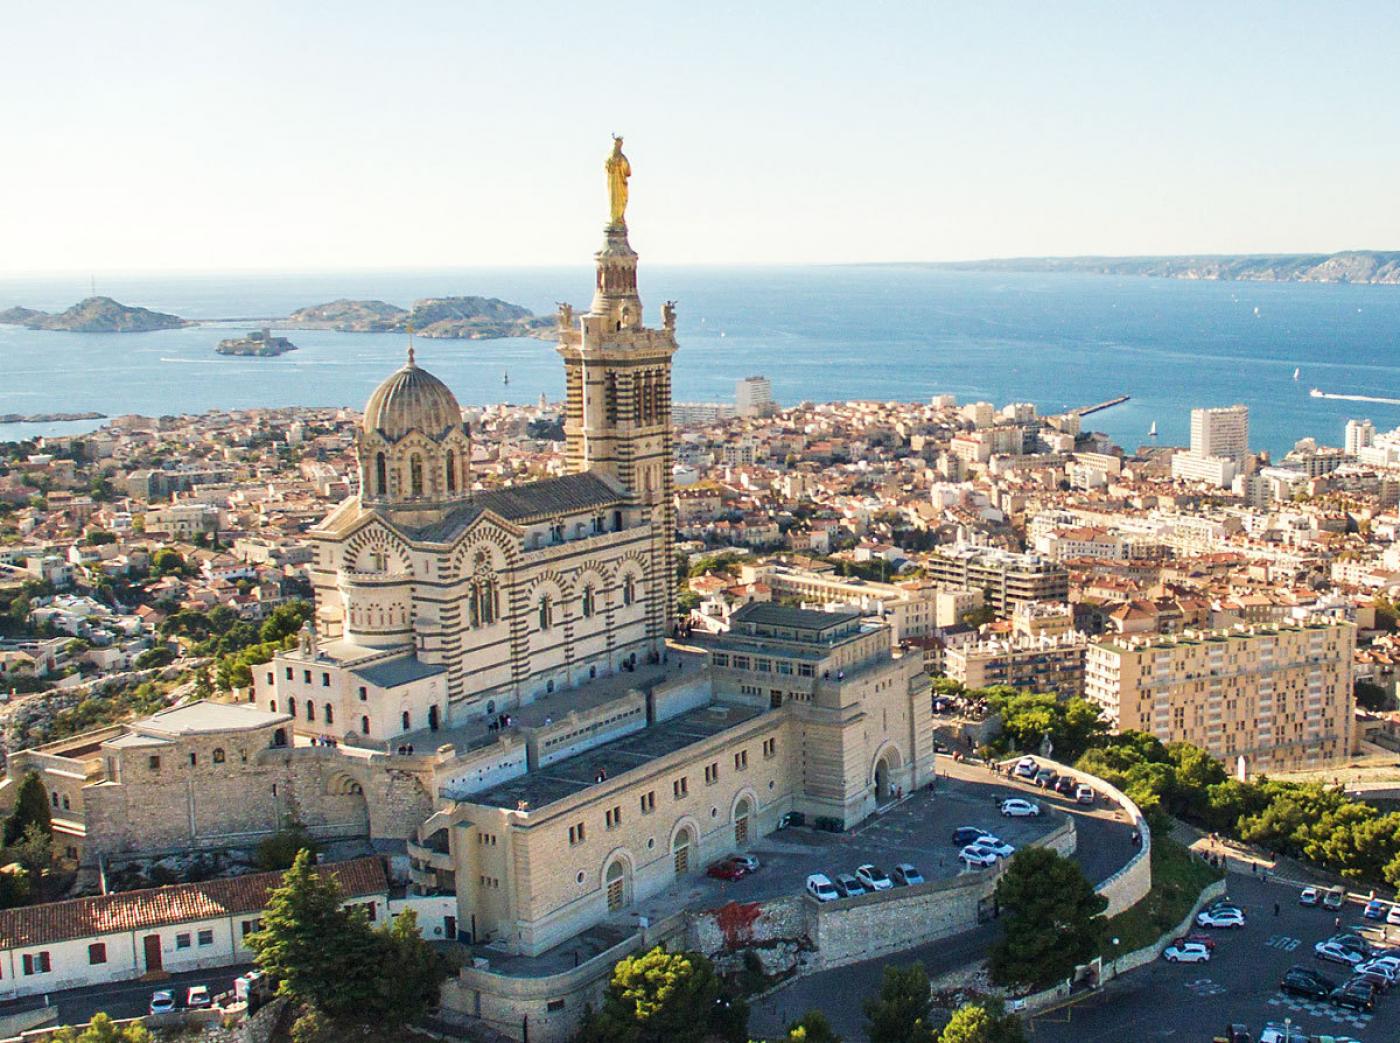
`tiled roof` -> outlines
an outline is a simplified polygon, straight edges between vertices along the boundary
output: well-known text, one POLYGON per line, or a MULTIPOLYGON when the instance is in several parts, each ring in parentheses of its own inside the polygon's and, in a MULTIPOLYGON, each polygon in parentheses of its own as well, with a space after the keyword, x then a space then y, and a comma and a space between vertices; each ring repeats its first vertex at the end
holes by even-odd
POLYGON ((553 514, 574 512, 617 503, 624 497, 599 477, 590 473, 579 473, 473 495, 473 503, 508 520, 519 520, 553 514))
MULTIPOLYGON (((269 872, 191 884, 186 884, 64 901, 0 911, 0 948, 8 949, 33 946, 126 931, 146 930, 183 923, 264 911, 271 891, 281 884, 282 872, 269 872)), ((378 858, 367 857, 317 868, 320 873, 334 878, 347 898, 386 893, 388 885, 383 866, 378 858)))

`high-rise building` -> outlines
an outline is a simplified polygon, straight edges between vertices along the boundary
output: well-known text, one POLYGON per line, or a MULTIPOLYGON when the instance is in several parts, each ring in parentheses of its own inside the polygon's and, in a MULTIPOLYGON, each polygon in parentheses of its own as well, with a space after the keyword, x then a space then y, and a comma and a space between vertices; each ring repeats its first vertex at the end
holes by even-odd
POLYGON ((1191 453, 1198 457, 1215 457, 1229 459, 1238 463, 1243 461, 1248 452, 1248 407, 1237 404, 1227 407, 1193 409, 1191 417, 1191 453))
POLYGON ((1086 658, 1085 695, 1100 705, 1117 730, 1146 730, 1164 742, 1183 741, 1202 747, 1233 770, 1241 757, 1250 771, 1316 766, 1350 756, 1353 730, 1353 655, 1357 630, 1353 624, 1320 617, 1308 622, 1164 636, 1118 637, 1090 642, 1086 658))
POLYGON ((767 416, 773 412, 775 405, 772 394, 771 381, 767 377, 756 375, 743 378, 736 383, 736 413, 742 417, 752 417, 767 416))
POLYGON ((1063 566, 1033 554, 1014 553, 997 548, 961 546, 937 548, 926 563, 930 579, 942 589, 983 591, 987 604, 1000 613, 1010 613, 1018 604, 1042 601, 1065 601, 1068 596, 1068 572, 1063 566))
POLYGON ((1357 456, 1361 449, 1370 447, 1374 444, 1375 434, 1375 427, 1371 420, 1367 419, 1359 421, 1353 419, 1347 421, 1345 428, 1345 441, 1344 446, 1345 454, 1349 456, 1357 456))

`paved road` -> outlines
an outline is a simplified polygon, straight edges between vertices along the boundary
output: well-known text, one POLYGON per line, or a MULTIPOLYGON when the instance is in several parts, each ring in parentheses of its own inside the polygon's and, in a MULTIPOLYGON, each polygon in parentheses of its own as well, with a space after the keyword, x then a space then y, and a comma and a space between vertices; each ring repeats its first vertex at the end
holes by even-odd
MULTIPOLYGON (((183 1002, 185 991, 191 985, 204 984, 213 996, 232 989, 234 979, 250 968, 244 966, 180 973, 158 982, 127 981, 68 990, 50 997, 50 1002, 58 1008, 59 1024, 81 1024, 89 1021, 94 1014, 104 1012, 115 1018, 129 1018, 146 1014, 151 996, 156 990, 169 989, 176 991, 177 1002, 183 1002)), ((0 1012, 25 1010, 45 1005, 45 997, 36 995, 0 1005, 0 1012)))
MULTIPOLYGON (((1276 987, 1284 971, 1295 963, 1308 966, 1339 982, 1347 976, 1343 968, 1314 960, 1312 945, 1332 933, 1334 912, 1297 905, 1297 890, 1283 884, 1264 883, 1249 874, 1231 874, 1228 884, 1231 896, 1246 906, 1249 921, 1243 930, 1219 932, 1215 958, 1206 965, 1173 965, 1161 961, 1113 980, 1102 993, 1071 1007, 1034 1020, 1031 1031, 1034 1043, 1106 1043, 1168 1041, 1175 1043, 1206 1043, 1229 1022, 1244 1023, 1257 1035, 1266 1022, 1291 1018, 1294 1025, 1314 1034, 1350 1035, 1366 1043, 1393 1043, 1400 1038, 1400 991, 1381 999, 1373 1014, 1354 1014, 1325 1004, 1285 998, 1276 987), (1275 901, 1280 915, 1273 915, 1275 901)), ((1342 915, 1343 926, 1372 925, 1360 917, 1361 906, 1348 903, 1342 915)), ((1400 940, 1400 930, 1391 929, 1396 940, 1400 940)))
MULTIPOLYGON (((1000 936, 1000 924, 993 923, 898 954, 800 978, 753 1005, 749 1032, 757 1038, 779 1038, 787 1024, 815 1006, 827 1013, 836 1031, 850 1043, 864 1039, 863 1000, 879 991, 885 965, 922 962, 931 978, 959 970, 984 958, 991 943, 1000 936)), ((1131 841, 1129 823, 1106 808, 1088 809, 1035 792, 1035 799, 1074 817, 1078 838, 1076 857, 1089 880, 1098 883, 1120 868, 1136 850, 1131 841)), ((1006 834, 1006 821, 994 810, 998 798, 1011 795, 1029 795, 1026 787, 1008 783, 1002 776, 994 778, 985 769, 955 764, 950 782, 939 781, 940 817, 957 824, 976 825, 1006 834)), ((940 837, 949 858, 955 855, 945 836, 940 837)))

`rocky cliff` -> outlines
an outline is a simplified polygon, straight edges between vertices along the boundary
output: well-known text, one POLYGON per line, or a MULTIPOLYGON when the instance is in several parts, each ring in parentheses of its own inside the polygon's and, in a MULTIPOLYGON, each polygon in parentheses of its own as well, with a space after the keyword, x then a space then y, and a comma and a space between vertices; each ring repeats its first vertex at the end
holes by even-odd
POLYGON ((421 299, 409 310, 378 300, 338 300, 297 310, 286 321, 287 325, 351 332, 405 332, 410 321, 418 335, 428 338, 457 339, 491 339, 513 337, 536 337, 549 340, 555 327, 555 319, 537 317, 529 309, 494 298, 464 296, 421 299))
POLYGON ((1149 257, 1064 257, 991 259, 976 261, 927 263, 918 267, 973 271, 1065 272, 1229 281, 1310 282, 1400 285, 1400 251, 1348 251, 1332 254, 1159 256, 1149 257))
POLYGON ((176 316, 144 308, 124 305, 108 297, 98 296, 88 298, 60 313, 54 314, 21 307, 12 308, 0 313, 0 323, 22 325, 31 329, 79 332, 137 332, 181 328, 192 324, 176 316))

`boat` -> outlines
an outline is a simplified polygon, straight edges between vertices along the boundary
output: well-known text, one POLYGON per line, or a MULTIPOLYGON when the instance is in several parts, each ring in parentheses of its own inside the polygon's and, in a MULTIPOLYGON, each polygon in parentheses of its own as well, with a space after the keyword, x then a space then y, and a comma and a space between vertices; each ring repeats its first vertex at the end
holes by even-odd
POLYGON ((508 371, 503 371, 503 384, 508 386, 510 382, 508 371))
POLYGON ((1309 392, 1310 396, 1314 398, 1324 398, 1324 393, 1318 388, 1314 387, 1309 392))
POLYGON ((1150 427, 1149 433, 1149 437, 1155 438, 1158 437, 1158 431, 1156 423, 1154 419, 1150 427))
POLYGON ((1299 380, 1300 376, 1300 368, 1295 368, 1293 379, 1295 382, 1299 380))

